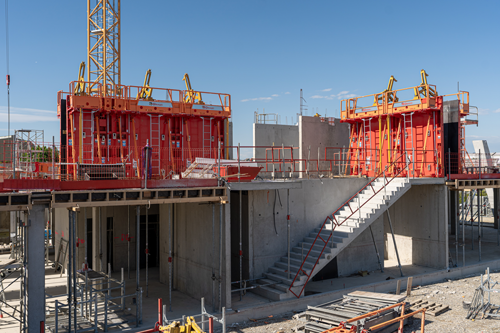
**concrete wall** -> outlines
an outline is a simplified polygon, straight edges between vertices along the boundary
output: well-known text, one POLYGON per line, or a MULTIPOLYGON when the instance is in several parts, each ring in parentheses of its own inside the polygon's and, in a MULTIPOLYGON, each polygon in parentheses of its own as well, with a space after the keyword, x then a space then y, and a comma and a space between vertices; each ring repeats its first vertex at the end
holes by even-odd
MULTIPOLYGON (((335 119, 335 124, 331 125, 325 122, 321 122, 320 117, 313 117, 299 116, 299 139, 300 151, 299 155, 301 159, 307 160, 309 158, 309 166, 304 162, 300 164, 300 170, 305 172, 306 168, 310 172, 317 169, 318 149, 320 155, 319 170, 330 170, 330 162, 321 162, 321 159, 324 159, 325 147, 332 147, 341 148, 349 146, 349 125, 346 123, 340 123, 338 119, 335 119)), ((333 159, 334 150, 328 150, 327 155, 327 159, 333 159)), ((334 166, 332 166, 333 173, 338 172, 334 166)), ((318 176, 318 173, 311 173, 310 176, 318 176)), ((301 177, 306 177, 306 173, 301 173, 301 177)), ((339 149, 334 153, 341 153, 339 149)))
MULTIPOLYGON (((193 203, 189 204, 174 204, 172 211, 172 260, 173 288, 197 299, 204 297, 206 304, 212 304, 212 296, 214 296, 216 305, 218 302, 218 296, 220 227, 220 205, 215 203, 215 210, 214 229, 212 222, 212 204, 205 204, 193 203), (215 286, 215 295, 212 294, 213 281, 212 276, 213 272, 217 280, 215 286)), ((169 251, 169 205, 160 205, 160 232, 162 236, 160 240, 160 282, 169 285, 169 271, 168 263, 169 251)), ((229 247, 227 243, 230 238, 223 236, 227 233, 224 209, 223 205, 222 224, 223 235, 222 240, 223 244, 222 265, 222 301, 227 307, 226 299, 226 284, 230 279, 230 274, 226 274, 226 259, 230 260, 228 253, 229 247)))
MULTIPOLYGON (((272 265, 287 253, 287 224, 286 220, 287 196, 287 190, 258 191, 249 191, 249 247, 251 262, 249 269, 251 278, 260 277, 272 265), (275 213, 275 224, 273 216, 273 206, 275 213)), ((291 247, 296 246, 305 236, 323 223, 327 215, 332 213, 341 205, 369 181, 364 178, 336 178, 322 180, 323 184, 317 178, 302 182, 302 189, 290 189, 291 240, 291 247)))
MULTIPOLYGON (((448 250, 447 241, 448 237, 447 204, 447 190, 445 185, 415 185, 398 200, 389 210, 394 230, 397 247, 402 265, 407 264, 418 265, 441 269, 446 268, 448 264, 448 250)), ((386 258, 396 260, 392 237, 390 230, 387 214, 384 214, 384 231, 386 235, 386 258)))
MULTIPOLYGON (((253 146, 265 146, 272 147, 270 146, 282 147, 282 145, 290 147, 299 147, 299 130, 298 126, 290 125, 264 124, 253 123, 253 146)), ((266 159, 266 148, 253 148, 253 156, 258 162, 266 159)), ((273 177, 272 176, 271 172, 261 172, 259 176, 267 178, 273 177)), ((285 159, 290 159, 292 154, 290 150, 285 150, 285 159)), ((282 152, 275 150, 275 160, 282 157, 282 152)), ((291 170, 293 166, 287 163, 285 166, 285 170, 291 170)), ((299 158, 297 148, 293 152, 295 158, 299 158)), ((259 163, 258 165, 263 167, 263 171, 267 169, 265 163, 259 163)), ((272 153, 268 152, 268 159, 272 159, 272 153)), ((270 164, 267 166, 268 170, 272 170, 273 166, 270 164)), ((242 150, 242 157, 245 158, 244 152, 242 150)), ((298 177, 298 173, 292 176, 298 177)), ((277 171, 279 166, 275 165, 277 171)))
MULTIPOLYGON (((368 272, 380 269, 375 248, 370 230, 369 228, 364 231, 343 250, 339 254, 337 257, 337 267, 339 276, 348 276, 356 273, 359 271, 368 271, 368 272)), ((379 254, 382 267, 384 267, 384 248, 385 244, 384 239, 384 227, 383 218, 379 217, 371 226, 379 254)))

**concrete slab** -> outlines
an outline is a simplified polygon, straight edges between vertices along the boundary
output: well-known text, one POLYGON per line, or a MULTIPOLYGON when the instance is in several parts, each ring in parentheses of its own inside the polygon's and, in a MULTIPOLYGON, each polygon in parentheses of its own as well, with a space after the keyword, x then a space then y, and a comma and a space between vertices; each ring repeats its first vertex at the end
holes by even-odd
POLYGON ((277 180, 273 181, 269 180, 262 180, 264 181, 243 182, 239 183, 235 182, 230 183, 230 191, 249 190, 265 190, 286 189, 302 189, 302 181, 298 180, 289 180, 291 181, 283 180, 277 180))

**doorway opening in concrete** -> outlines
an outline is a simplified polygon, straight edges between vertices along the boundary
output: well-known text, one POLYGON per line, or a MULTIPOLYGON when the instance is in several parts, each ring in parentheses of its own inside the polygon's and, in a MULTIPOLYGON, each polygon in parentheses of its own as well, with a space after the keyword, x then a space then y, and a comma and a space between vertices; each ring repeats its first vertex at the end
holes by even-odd
MULTIPOLYGON (((148 237, 149 259, 148 263, 149 267, 157 267, 159 264, 159 221, 159 214, 150 214, 148 217, 148 237)), ((141 248, 145 248, 146 240, 146 215, 141 215, 140 218, 141 227, 140 234, 140 240, 141 248)), ((140 268, 146 268, 146 254, 144 250, 141 250, 140 256, 140 268)))

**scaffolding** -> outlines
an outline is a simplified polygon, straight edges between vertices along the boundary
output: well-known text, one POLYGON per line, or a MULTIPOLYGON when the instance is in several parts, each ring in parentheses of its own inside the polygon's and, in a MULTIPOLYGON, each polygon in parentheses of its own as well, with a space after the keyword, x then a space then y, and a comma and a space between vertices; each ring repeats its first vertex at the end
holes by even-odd
POLYGON ((13 169, 17 172, 14 172, 14 178, 18 172, 20 178, 33 178, 37 171, 36 163, 43 162, 48 159, 45 155, 46 151, 44 144, 44 130, 30 130, 23 129, 15 131, 14 165, 13 169))

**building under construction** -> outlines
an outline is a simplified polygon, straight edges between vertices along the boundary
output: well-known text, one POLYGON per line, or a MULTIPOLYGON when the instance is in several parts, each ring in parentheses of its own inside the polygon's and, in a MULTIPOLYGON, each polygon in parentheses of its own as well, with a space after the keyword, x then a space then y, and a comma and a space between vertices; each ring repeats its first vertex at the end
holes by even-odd
POLYGON ((300 116, 294 126, 254 122, 252 147, 232 143, 231 95, 193 90, 188 74, 184 75, 185 90, 150 87, 150 70, 141 86, 121 85, 120 2, 113 7, 105 0, 88 9, 88 54, 75 81, 57 93, 57 116, 60 121, 60 138, 47 141, 42 131, 18 129, 12 137, 0 138, 0 241, 9 245, 0 262, 0 324, 13 331, 42 332, 106 331, 114 329, 156 332, 163 320, 195 315, 215 320, 220 326, 331 301, 349 290, 388 291, 404 276, 412 276, 416 285, 481 271, 486 267, 500 267, 498 213, 500 174, 484 142, 480 142, 472 159, 465 147, 465 125, 478 124, 477 109, 469 104, 469 93, 440 94, 422 69, 418 86, 395 90, 393 76, 384 92, 341 100, 341 118, 300 116), (370 279, 354 275, 358 272, 370 272, 370 279), (482 195, 483 188, 490 192, 488 203, 482 195))

